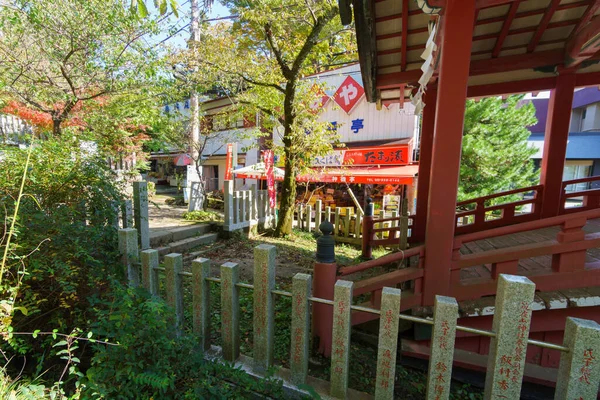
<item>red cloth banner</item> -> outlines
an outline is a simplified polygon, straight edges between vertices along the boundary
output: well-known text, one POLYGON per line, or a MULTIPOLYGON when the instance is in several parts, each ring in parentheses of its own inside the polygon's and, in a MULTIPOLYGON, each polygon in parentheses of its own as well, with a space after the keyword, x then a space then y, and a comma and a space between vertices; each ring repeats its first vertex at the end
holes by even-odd
POLYGON ((274 154, 273 150, 265 150, 264 153, 264 160, 267 182, 267 186, 269 198, 269 203, 271 208, 274 208, 276 205, 275 180, 274 173, 274 154))
POLYGON ((233 163, 233 143, 228 143, 227 145, 226 162, 225 175, 224 180, 230 180, 232 179, 233 163))

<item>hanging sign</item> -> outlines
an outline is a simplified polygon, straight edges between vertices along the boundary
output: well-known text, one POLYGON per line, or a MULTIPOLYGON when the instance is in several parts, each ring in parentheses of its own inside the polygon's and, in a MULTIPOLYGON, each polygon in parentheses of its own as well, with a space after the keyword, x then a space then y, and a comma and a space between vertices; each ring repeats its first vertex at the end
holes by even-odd
POLYGON ((365 92, 362 86, 354 79, 350 76, 348 76, 337 90, 334 95, 334 99, 337 104, 348 114, 357 104, 362 97, 365 92))
POLYGON ((406 165, 410 163, 410 147, 407 143, 406 145, 391 146, 371 147, 358 148, 345 150, 337 150, 325 156, 315 157, 313 160, 312 166, 316 167, 321 166, 347 166, 392 165, 406 165))
POLYGON ((265 169, 267 181, 267 186, 269 198, 269 204, 272 209, 276 206, 275 180, 274 173, 274 154, 273 150, 265 150, 264 153, 264 159, 265 169))
POLYGON ((225 175, 224 180, 231 180, 232 178, 233 164, 233 143, 228 143, 227 145, 226 162, 225 175))

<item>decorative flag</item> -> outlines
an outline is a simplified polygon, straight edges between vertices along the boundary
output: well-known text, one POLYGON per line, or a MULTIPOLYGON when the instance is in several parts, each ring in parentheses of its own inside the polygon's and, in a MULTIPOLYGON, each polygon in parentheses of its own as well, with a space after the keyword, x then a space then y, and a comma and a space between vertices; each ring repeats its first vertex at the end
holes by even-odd
POLYGON ((350 76, 348 76, 337 90, 334 95, 334 99, 337 104, 348 114, 356 105, 362 97, 364 93, 363 87, 354 79, 350 76))
POLYGON ((274 154, 273 150, 265 150, 264 153, 264 159, 265 169, 267 181, 267 186, 269 198, 269 203, 271 208, 274 208, 276 205, 275 180, 274 173, 274 154))
POLYGON ((226 160, 226 164, 225 175, 224 180, 231 180, 232 178, 233 164, 233 143, 228 143, 227 146, 226 160))

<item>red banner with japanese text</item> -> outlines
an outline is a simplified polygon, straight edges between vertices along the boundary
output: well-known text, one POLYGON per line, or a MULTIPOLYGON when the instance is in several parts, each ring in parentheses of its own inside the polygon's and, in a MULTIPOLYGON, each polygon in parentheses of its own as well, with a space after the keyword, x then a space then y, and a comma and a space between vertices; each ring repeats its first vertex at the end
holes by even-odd
POLYGON ((232 178, 233 164, 233 143, 228 143, 227 146, 226 160, 225 175, 224 180, 231 180, 232 178))
POLYGON ((274 154, 273 150, 265 150, 264 153, 264 158, 265 170, 267 181, 267 186, 269 198, 269 203, 271 208, 274 208, 276 205, 275 180, 274 173, 274 154))

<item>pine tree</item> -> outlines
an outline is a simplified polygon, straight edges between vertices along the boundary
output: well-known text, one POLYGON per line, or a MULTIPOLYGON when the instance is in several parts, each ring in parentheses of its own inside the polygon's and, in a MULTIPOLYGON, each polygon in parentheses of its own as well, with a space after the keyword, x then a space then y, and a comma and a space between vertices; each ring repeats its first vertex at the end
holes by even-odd
MULTIPOLYGON (((528 145, 529 131, 527 127, 536 124, 535 109, 532 103, 522 103, 523 96, 512 96, 505 100, 496 97, 479 100, 469 100, 466 106, 458 197, 457 201, 462 201, 514 189, 535 185, 539 180, 539 175, 534 166, 531 156, 536 153, 536 149, 528 145)), ((498 199, 497 203, 504 203, 513 199, 505 197, 498 199)))

